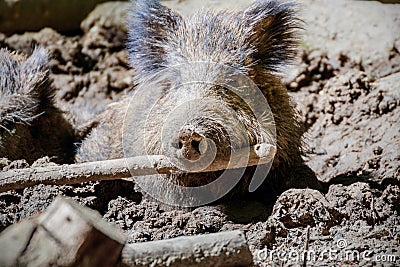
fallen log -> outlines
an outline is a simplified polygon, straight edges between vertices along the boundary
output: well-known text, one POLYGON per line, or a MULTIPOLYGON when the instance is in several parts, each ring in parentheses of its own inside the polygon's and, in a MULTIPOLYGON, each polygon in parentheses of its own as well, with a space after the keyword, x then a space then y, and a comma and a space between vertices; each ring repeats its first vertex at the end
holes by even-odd
MULTIPOLYGON (((0 172, 0 192, 5 192, 11 190, 22 189, 40 184, 53 185, 63 185, 76 184, 93 181, 109 180, 113 180, 135 176, 142 176, 158 174, 167 174, 175 172, 185 172, 178 169, 168 157, 155 155, 128 158, 66 165, 61 165, 10 170, 4 172, 0 172)), ((276 147, 268 144, 260 144, 249 148, 237 151, 233 155, 232 160, 228 159, 214 162, 199 172, 206 172, 222 170, 228 168, 239 168, 261 164, 267 164, 272 160, 276 152, 276 147)))
POLYGON ((194 267, 207 266, 221 267, 234 266, 252 266, 252 256, 247 245, 244 234, 240 231, 229 231, 203 235, 181 237, 164 240, 140 243, 126 244, 123 249, 122 254, 122 262, 124 266, 134 267, 141 266, 156 266, 183 267, 190 266, 194 267))

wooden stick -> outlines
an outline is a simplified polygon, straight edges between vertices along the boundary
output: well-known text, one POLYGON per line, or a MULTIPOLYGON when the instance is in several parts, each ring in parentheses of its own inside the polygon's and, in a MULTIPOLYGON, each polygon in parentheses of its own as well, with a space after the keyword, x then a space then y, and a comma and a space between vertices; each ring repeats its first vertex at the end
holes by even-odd
POLYGON ((229 231, 217 233, 187 237, 181 237, 165 240, 157 241, 153 241, 142 243, 126 244, 123 249, 122 254, 122 262, 124 266, 136 267, 137 266, 164 266, 177 267, 190 266, 194 267, 201 266, 213 266, 218 267, 222 266, 226 267, 231 266, 253 266, 252 257, 246 242, 244 234, 240 231, 229 231))
MULTIPOLYGON (((60 185, 77 184, 90 181, 113 180, 135 176, 142 176, 158 174, 169 174, 175 172, 181 172, 166 156, 152 155, 120 159, 93 162, 65 165, 40 167, 10 170, 5 172, 0 172, 0 192, 5 192, 11 190, 22 189, 40 184, 53 185, 60 185)), ((266 144, 259 144, 246 150, 240 150, 234 153, 231 161, 235 164, 228 167, 232 168, 238 168, 269 163, 273 158, 276 152, 276 147, 266 144)), ((223 160, 215 161, 209 166, 199 172, 208 172, 226 169, 230 160, 223 160)))
POLYGON ((77 184, 90 181, 111 180, 126 178, 137 175, 139 176, 153 174, 157 173, 157 170, 160 169, 160 173, 168 171, 170 166, 165 166, 166 160, 162 157, 152 156, 152 159, 159 163, 155 166, 150 165, 146 157, 137 157, 124 159, 120 159, 83 163, 67 165, 51 166, 10 170, 5 172, 0 172, 0 192, 4 192, 10 190, 20 189, 33 186, 40 184, 53 185, 58 185, 77 184), (128 166, 131 166, 132 175, 130 172, 128 166))

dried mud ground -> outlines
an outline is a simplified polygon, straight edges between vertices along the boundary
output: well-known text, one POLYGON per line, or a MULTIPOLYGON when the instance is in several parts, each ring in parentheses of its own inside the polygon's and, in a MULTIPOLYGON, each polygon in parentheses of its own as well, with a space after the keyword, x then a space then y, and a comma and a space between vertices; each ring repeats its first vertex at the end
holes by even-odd
MULTIPOLYGON (((265 266, 272 263, 280 265, 303 264, 304 260, 296 260, 296 252, 314 251, 318 257, 313 257, 307 261, 307 265, 385 265, 400 266, 400 45, 400 5, 383 4, 372 1, 302 1, 302 15, 306 24, 298 60, 287 72, 284 79, 290 94, 296 103, 306 130, 304 135, 307 142, 307 163, 315 172, 320 180, 330 186, 326 193, 308 189, 292 189, 282 193, 274 203, 265 203, 241 199, 230 203, 200 207, 190 211, 178 210, 166 211, 158 204, 144 198, 134 188, 132 182, 123 180, 95 183, 84 186, 40 186, 0 194, 0 230, 47 207, 58 194, 71 197, 101 213, 105 219, 119 226, 127 232, 130 242, 138 242, 237 229, 245 232, 256 265, 265 266), (333 258, 329 259, 329 255, 323 251, 333 252, 333 258), (395 260, 388 255, 397 256, 395 260)), ((126 37, 123 15, 129 3, 115 2, 101 5, 81 23, 82 34, 65 36, 48 27, 37 32, 8 36, 0 34, 0 46, 29 53, 33 42, 45 46, 52 54, 50 65, 53 85, 57 90, 57 104, 69 118, 82 117, 72 122, 78 127, 131 89, 132 78, 124 44, 126 37)), ((187 1, 163 1, 163 3, 187 15, 202 5, 210 5, 216 9, 246 7, 251 1, 187 1)), ((28 167, 24 160, 12 162, 2 159, 0 169, 28 167)), ((45 158, 32 165, 53 164, 45 158)))

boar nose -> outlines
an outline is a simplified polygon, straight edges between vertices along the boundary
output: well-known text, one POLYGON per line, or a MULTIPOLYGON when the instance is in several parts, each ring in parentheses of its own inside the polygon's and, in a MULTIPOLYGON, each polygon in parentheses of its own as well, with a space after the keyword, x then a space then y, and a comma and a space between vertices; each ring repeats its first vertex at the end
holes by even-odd
POLYGON ((180 151, 181 155, 185 158, 190 161, 195 161, 197 160, 206 152, 207 148, 207 143, 203 135, 202 135, 190 130, 182 130, 179 132, 178 139, 178 148, 180 151))

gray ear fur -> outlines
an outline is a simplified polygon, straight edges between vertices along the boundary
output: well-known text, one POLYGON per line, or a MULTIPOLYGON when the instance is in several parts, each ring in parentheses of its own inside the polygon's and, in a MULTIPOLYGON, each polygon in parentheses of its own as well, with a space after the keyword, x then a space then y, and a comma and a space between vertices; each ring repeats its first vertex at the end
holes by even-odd
POLYGON ((48 84, 48 72, 47 65, 49 57, 47 52, 44 48, 36 47, 28 59, 23 55, 3 49, 0 50, 0 127, 6 128, 5 124, 14 123, 26 123, 28 124, 41 114, 40 107, 47 107, 53 100, 53 89, 48 84))
POLYGON ((155 0, 132 0, 133 7, 128 14, 129 39, 128 44, 128 48, 130 60, 132 67, 136 70, 139 77, 145 77, 149 72, 162 66, 163 64, 163 55, 165 54, 162 43, 168 37, 170 32, 175 30, 181 19, 181 17, 155 0))
POLYGON ((255 46, 256 50, 252 55, 253 59, 260 63, 269 71, 275 72, 292 60, 295 55, 298 42, 298 31, 302 22, 297 17, 297 13, 295 9, 295 4, 291 3, 283 3, 277 0, 258 0, 249 7, 244 13, 244 19, 252 29, 253 33, 251 39, 252 44, 255 46))

